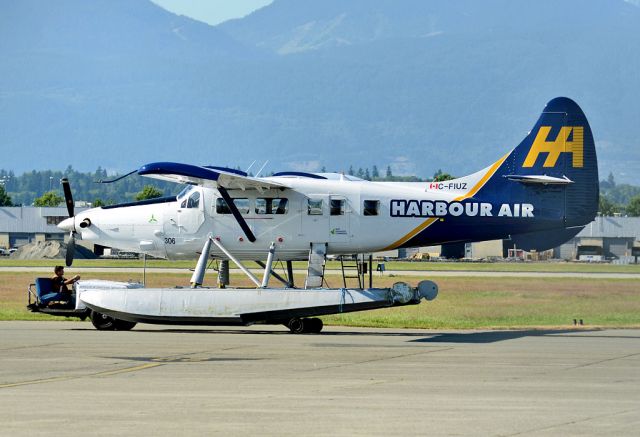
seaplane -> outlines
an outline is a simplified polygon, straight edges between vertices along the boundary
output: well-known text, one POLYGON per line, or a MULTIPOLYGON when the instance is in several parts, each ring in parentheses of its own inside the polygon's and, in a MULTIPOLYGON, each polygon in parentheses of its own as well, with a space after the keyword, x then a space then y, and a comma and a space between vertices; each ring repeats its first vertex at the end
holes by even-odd
POLYGON ((75 311, 86 311, 97 329, 128 330, 138 323, 218 325, 283 324, 295 333, 320 332, 323 324, 318 316, 417 303, 435 298, 439 290, 434 282, 423 279, 415 287, 401 281, 388 288, 376 288, 362 280, 367 264, 364 258, 358 264, 359 285, 354 287, 323 288, 327 256, 341 256, 447 243, 510 239, 522 249, 544 251, 568 240, 594 219, 598 208, 599 190, 596 151, 590 126, 581 108, 569 98, 559 97, 548 102, 533 128, 519 145, 482 170, 467 176, 443 182, 373 182, 338 173, 280 172, 268 177, 255 177, 231 168, 168 162, 147 163, 130 173, 185 185, 179 195, 89 209, 75 214, 69 181, 62 180, 69 217, 58 225, 70 234, 67 265, 71 265, 76 239, 165 259, 198 259, 189 286, 172 288, 148 288, 135 284, 83 280, 75 284, 75 311), (228 285, 228 260, 233 261, 254 284, 254 288, 237 288, 228 285), (207 264, 211 258, 221 260, 216 287, 202 286, 207 264), (305 284, 294 284, 292 260, 308 261, 305 284), (264 269, 260 278, 242 264, 248 260, 255 261, 264 269), (286 263, 286 274, 274 271, 274 262, 286 263), (271 277, 279 281, 279 287, 269 287, 271 277))

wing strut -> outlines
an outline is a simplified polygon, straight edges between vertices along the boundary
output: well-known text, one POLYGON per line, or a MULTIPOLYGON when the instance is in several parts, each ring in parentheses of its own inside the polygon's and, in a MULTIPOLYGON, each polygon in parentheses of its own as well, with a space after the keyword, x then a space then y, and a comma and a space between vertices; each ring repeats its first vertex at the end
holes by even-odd
POLYGON ((240 226, 247 237, 251 242, 255 242, 256 239, 254 235, 246 222, 237 208, 235 204, 225 188, 221 186, 218 186, 218 190, 230 209, 234 217, 240 226))

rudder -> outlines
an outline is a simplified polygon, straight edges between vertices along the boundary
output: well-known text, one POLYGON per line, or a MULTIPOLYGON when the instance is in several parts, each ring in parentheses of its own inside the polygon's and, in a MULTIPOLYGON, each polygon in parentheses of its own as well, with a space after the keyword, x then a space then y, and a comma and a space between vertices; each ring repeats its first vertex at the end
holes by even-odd
MULTIPOLYGON (((544 199, 548 200, 549 206, 556 205, 562 212, 565 227, 583 226, 593 220, 598 210, 599 188, 596 150, 591 129, 584 113, 574 101, 565 97, 559 97, 549 101, 531 132, 527 136, 512 152, 503 165, 500 172, 502 177, 527 185, 527 197, 534 197, 538 204, 544 199), (562 186, 562 192, 558 192, 558 186, 562 186)), ((512 197, 520 190, 513 189, 512 197)))

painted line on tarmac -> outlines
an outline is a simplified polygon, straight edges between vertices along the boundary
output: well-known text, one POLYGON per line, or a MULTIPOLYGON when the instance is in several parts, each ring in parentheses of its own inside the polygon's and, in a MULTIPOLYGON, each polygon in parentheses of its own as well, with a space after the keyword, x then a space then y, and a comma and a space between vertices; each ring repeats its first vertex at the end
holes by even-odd
POLYGON ((91 375, 90 376, 100 377, 116 375, 124 373, 128 373, 147 369, 164 365, 166 363, 146 363, 141 365, 115 370, 102 372, 91 375))
POLYGON ((0 385, 0 389, 16 387, 28 385, 41 384, 66 381, 88 377, 102 377, 115 375, 143 370, 164 365, 166 363, 146 363, 144 364, 125 368, 114 370, 81 375, 75 375, 63 376, 40 379, 17 382, 13 383, 3 384, 0 385))

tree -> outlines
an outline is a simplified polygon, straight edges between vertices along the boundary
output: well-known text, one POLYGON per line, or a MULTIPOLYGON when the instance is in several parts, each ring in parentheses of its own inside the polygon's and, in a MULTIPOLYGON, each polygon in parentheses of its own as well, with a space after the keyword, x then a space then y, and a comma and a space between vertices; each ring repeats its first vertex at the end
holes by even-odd
POLYGON ((599 202, 599 208, 598 210, 601 215, 606 216, 612 216, 620 211, 620 207, 613 202, 607 197, 603 195, 600 195, 599 202))
POLYGON ((636 195, 630 200, 626 208, 626 211, 627 215, 631 216, 638 217, 640 216, 640 195, 636 195))
POLYGON ((349 175, 353 176, 354 174, 354 170, 352 165, 351 164, 348 171, 348 175, 349 175))
POLYGON ((145 200, 150 199, 161 197, 164 193, 162 191, 151 185, 145 185, 142 190, 136 194, 135 199, 137 201, 145 200))
POLYGON ((372 173, 371 175, 374 180, 380 177, 379 171, 376 165, 373 165, 372 173))
POLYGON ((55 191, 49 191, 45 193, 40 197, 36 198, 34 202, 34 206, 39 207, 56 207, 60 205, 60 204, 64 202, 64 198, 56 193, 55 191))
POLYGON ((608 190, 615 189, 616 185, 616 184, 613 173, 611 172, 610 172, 606 180, 601 180, 600 183, 600 188, 603 190, 608 190))
POLYGON ((96 198, 92 204, 93 207, 100 207, 105 206, 105 202, 99 198, 96 198))
POLYGON ((439 170, 434 174, 433 180, 434 182, 438 182, 450 180, 455 179, 455 177, 447 173, 443 173, 441 169, 437 169, 439 170))
POLYGON ((106 180, 108 178, 107 171, 100 166, 98 166, 94 175, 96 181, 102 180, 106 180))
POLYGON ((12 200, 10 196, 6 193, 4 186, 0 185, 0 206, 13 206, 12 200))
POLYGON ((387 166, 386 173, 386 178, 389 179, 393 177, 392 173, 391 168, 390 166, 387 166))

